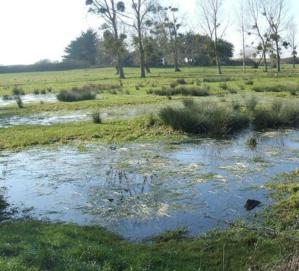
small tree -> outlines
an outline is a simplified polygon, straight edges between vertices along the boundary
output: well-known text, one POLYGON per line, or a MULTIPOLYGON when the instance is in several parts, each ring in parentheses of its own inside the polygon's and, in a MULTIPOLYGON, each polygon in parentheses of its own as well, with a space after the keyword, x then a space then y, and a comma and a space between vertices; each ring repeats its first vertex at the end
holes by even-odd
POLYGON ((141 78, 145 78, 146 76, 145 50, 144 45, 144 33, 146 29, 147 26, 151 25, 151 21, 148 17, 149 14, 154 11, 154 5, 153 0, 131 0, 132 2, 132 7, 134 16, 134 20, 133 27, 136 30, 137 34, 137 42, 139 51, 140 59, 141 78))
POLYGON ((123 1, 107 0, 86 0, 86 5, 90 7, 89 11, 96 14, 100 15, 104 19, 105 23, 103 26, 104 29, 110 33, 112 38, 111 43, 111 47, 116 55, 117 61, 117 68, 119 76, 122 80, 125 78, 122 61, 123 61, 122 57, 123 57, 122 53, 123 49, 123 42, 125 38, 125 34, 120 34, 119 23, 123 14, 125 10, 125 5, 123 1))
POLYGON ((266 19, 268 23, 269 28, 271 31, 270 35, 270 39, 274 42, 276 54, 277 66, 277 71, 280 72, 281 70, 281 46, 283 45, 282 34, 286 26, 285 21, 287 17, 286 4, 285 0, 260 0, 262 4, 263 14, 266 19))
POLYGON ((206 34, 209 35, 209 36, 212 41, 213 48, 216 65, 218 70, 218 74, 222 74, 222 72, 219 54, 218 49, 218 42, 220 37, 223 36, 226 29, 226 27, 222 25, 222 19, 221 14, 223 14, 223 0, 199 0, 200 7, 202 15, 202 25, 205 30, 206 34))
MULTIPOLYGON (((270 37, 269 28, 264 25, 266 25, 261 18, 262 12, 261 0, 248 0, 248 10, 251 18, 252 30, 255 35, 256 35, 259 41, 257 47, 256 46, 257 52, 257 53, 261 52, 262 53, 262 57, 264 64, 264 71, 266 72, 268 71, 267 58, 267 53, 270 46, 270 37)), ((253 32, 248 32, 250 36, 253 32)))
POLYGON ((288 30, 289 28, 288 39, 288 45, 290 46, 292 58, 293 66, 293 68, 296 68, 297 54, 297 26, 293 20, 289 25, 288 30))

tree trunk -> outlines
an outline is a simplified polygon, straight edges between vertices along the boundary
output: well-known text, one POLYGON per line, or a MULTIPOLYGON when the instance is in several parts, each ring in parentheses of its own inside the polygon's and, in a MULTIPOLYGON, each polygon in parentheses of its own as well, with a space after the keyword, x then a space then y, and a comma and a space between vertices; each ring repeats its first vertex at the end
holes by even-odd
POLYGON ((263 51, 263 55, 264 67, 264 72, 267 72, 268 70, 267 61, 266 57, 266 53, 264 49, 263 51))
POLYGON ((243 51, 243 73, 245 73, 246 67, 246 56, 245 49, 246 51, 245 46, 245 33, 244 26, 242 26, 242 35, 243 51))
POLYGON ((146 71, 147 73, 151 73, 151 70, 148 64, 145 65, 146 71))
POLYGON ((278 41, 274 42, 276 43, 276 47, 277 61, 277 72, 280 72, 281 70, 281 63, 280 54, 278 41))
POLYGON ((139 45, 140 61, 141 77, 142 78, 146 78, 145 67, 145 56, 143 44, 142 39, 142 35, 140 27, 139 28, 138 33, 139 45))
POLYGON ((217 45, 215 42, 214 48, 215 60, 218 71, 218 74, 221 75, 222 73, 222 71, 220 62, 217 50, 217 45))
POLYGON ((293 67, 295 70, 296 66, 296 56, 294 54, 293 59, 293 67))

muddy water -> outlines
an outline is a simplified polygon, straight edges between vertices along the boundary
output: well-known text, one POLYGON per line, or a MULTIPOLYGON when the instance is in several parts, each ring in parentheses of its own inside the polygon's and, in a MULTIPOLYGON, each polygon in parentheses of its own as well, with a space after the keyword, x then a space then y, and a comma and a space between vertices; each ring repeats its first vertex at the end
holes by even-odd
MULTIPOLYGON (((37 95, 31 94, 27 94, 22 96, 21 97, 21 98, 24 104, 31 103, 38 103, 43 102, 48 103, 53 102, 57 102, 57 99, 55 94, 49 94, 37 95)), ((16 105, 16 102, 14 98, 12 97, 8 98, 10 99, 5 99, 2 97, 0 97, 0 107, 15 105, 16 105)))
MULTIPOLYGON (((78 111, 67 111, 49 112, 41 113, 34 115, 20 115, 0 117, 0 128, 6 128, 19 125, 50 125, 62 123, 75 122, 92 120, 92 111, 76 110, 78 111)), ((102 119, 105 121, 120 119, 128 119, 152 113, 156 113, 160 110, 162 106, 156 105, 141 105, 139 106, 123 106, 107 108, 100 110, 102 119)))
POLYGON ((101 225, 117 232, 126 238, 135 241, 141 240, 168 230, 172 230, 182 227, 188 228, 191 234, 199 234, 215 228, 226 227, 225 221, 231 221, 241 218, 249 219, 259 210, 270 204, 264 184, 279 173, 292 170, 299 166, 299 131, 283 131, 258 134, 258 147, 254 149, 247 148, 246 141, 251 133, 243 134, 232 140, 218 141, 207 139, 192 143, 174 144, 131 144, 120 146, 91 145, 78 148, 73 146, 51 148, 37 148, 16 153, 6 152, 0 155, 0 186, 4 188, 6 198, 10 204, 21 209, 32 208, 31 214, 34 218, 77 223, 87 225, 101 225), (265 205, 249 213, 244 210, 244 202, 250 198, 260 200, 265 205))

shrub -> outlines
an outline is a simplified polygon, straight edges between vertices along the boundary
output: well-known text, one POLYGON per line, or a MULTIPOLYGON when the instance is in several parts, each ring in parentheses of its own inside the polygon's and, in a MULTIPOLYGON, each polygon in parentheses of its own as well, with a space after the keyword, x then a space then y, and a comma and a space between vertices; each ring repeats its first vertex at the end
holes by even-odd
POLYGON ((101 124, 102 122, 101 114, 98 110, 96 113, 95 111, 92 115, 92 117, 93 123, 97 124, 101 124))
POLYGON ((83 88, 73 88, 70 90, 63 90, 58 93, 57 98, 59 101, 68 102, 73 102, 85 100, 93 100, 96 98, 96 94, 94 91, 85 89, 83 88))
POLYGON ((223 106, 216 103, 197 103, 188 101, 187 103, 185 100, 183 109, 176 109, 169 107, 165 108, 160 111, 160 117, 166 125, 170 125, 173 129, 178 130, 189 133, 206 135, 213 136, 224 136, 235 132, 244 128, 248 127, 249 123, 249 117, 244 114, 239 112, 237 113, 223 106))

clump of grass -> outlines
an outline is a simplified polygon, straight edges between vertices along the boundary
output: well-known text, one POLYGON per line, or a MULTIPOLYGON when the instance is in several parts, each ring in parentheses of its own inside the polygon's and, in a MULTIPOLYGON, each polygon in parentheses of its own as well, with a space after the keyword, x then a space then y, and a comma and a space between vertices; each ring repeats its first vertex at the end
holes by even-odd
POLYGON ((247 141, 246 143, 249 148, 254 149, 257 147, 257 141, 256 137, 252 136, 254 137, 250 137, 247 141))
POLYGON ((187 83, 187 81, 183 78, 178 78, 176 81, 177 84, 182 85, 186 85, 187 83))
POLYGON ((197 103, 189 100, 184 101, 184 109, 177 109, 168 107, 160 111, 160 117, 164 122, 165 124, 169 125, 174 129, 189 133, 220 137, 233 133, 249 126, 249 118, 246 114, 239 112, 238 113, 224 106, 214 102, 197 103))
POLYGON ((60 94, 57 94, 57 98, 59 101, 68 102, 73 102, 87 100, 93 100, 96 98, 96 94, 93 90, 81 88, 73 88, 70 90, 63 90, 58 93, 60 94))
POLYGON ((231 77, 226 77, 223 76, 219 77, 209 77, 203 78, 203 82, 211 83, 224 82, 232 81, 235 80, 231 77))
POLYGON ((253 112, 256 108, 258 104, 258 101, 256 97, 255 96, 251 96, 251 97, 245 100, 245 107, 246 107, 248 111, 253 112))
POLYGON ((237 94, 238 92, 238 90, 234 88, 230 87, 227 88, 227 89, 230 94, 237 94))
POLYGON ((101 113, 98 111, 97 111, 93 113, 92 116, 93 123, 98 124, 102 124, 102 120, 101 113))
POLYGON ((232 109, 235 111, 240 111, 241 107, 241 105, 239 101, 237 100, 232 100, 231 103, 232 109))
POLYGON ((36 88, 33 92, 34 95, 39 95, 40 93, 41 92, 37 89, 36 88))
POLYGON ((164 88, 160 89, 152 90, 147 91, 148 94, 152 94, 160 96, 166 96, 168 97, 177 95, 188 96, 209 96, 209 88, 205 86, 201 87, 193 86, 178 86, 175 88, 169 88, 171 89, 164 88))
POLYGON ((220 83, 219 87, 224 90, 227 90, 228 88, 228 86, 226 82, 221 82, 223 83, 220 83))
POLYGON ((16 98, 16 101, 18 108, 22 109, 23 107, 24 109, 24 104, 22 99, 20 95, 19 94, 16 98))
POLYGON ((25 95, 25 93, 23 89, 16 86, 17 87, 14 87, 12 91, 12 95, 16 96, 25 95))
POLYGON ((297 93, 297 92, 299 89, 297 85, 290 85, 292 84, 286 85, 282 85, 278 84, 278 85, 258 86, 256 86, 252 89, 256 92, 290 92, 297 93))
POLYGON ((244 84, 247 85, 254 85, 254 81, 252 79, 248 79, 244 81, 244 84))
POLYGON ((257 129, 278 128, 282 127, 283 128, 295 128, 299 127, 299 106, 297 102, 288 102, 274 101, 270 107, 261 107, 256 109, 253 113, 253 123, 257 129))
POLYGON ((172 241, 176 241, 185 240, 187 239, 188 231, 186 228, 182 228, 174 231, 168 231, 160 235, 153 238, 153 240, 157 243, 164 243, 172 241))

